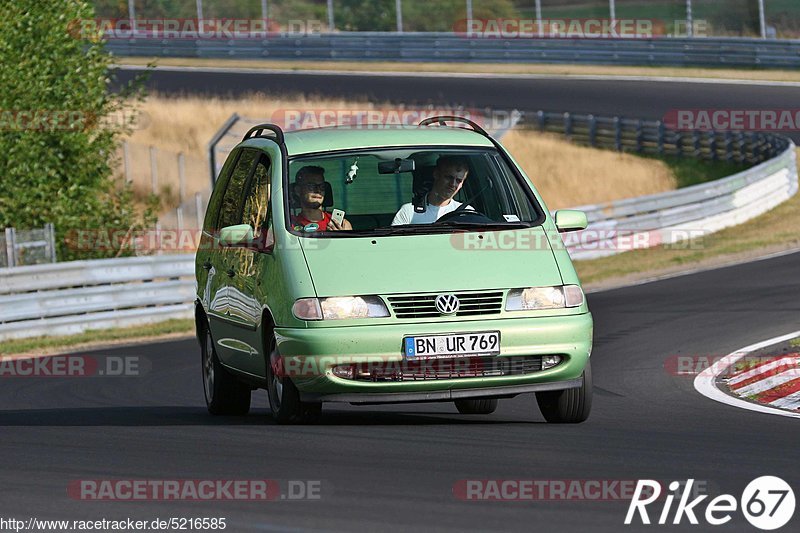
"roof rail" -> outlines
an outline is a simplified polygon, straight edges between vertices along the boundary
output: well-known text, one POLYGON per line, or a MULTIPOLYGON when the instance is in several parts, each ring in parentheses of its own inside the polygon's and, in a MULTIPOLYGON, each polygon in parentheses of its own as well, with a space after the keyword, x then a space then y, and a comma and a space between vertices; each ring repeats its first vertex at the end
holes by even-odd
POLYGON ((419 124, 419 126, 428 126, 437 122, 439 126, 447 126, 446 122, 459 122, 468 125, 474 131, 486 137, 490 137, 486 131, 474 122, 463 117, 455 116, 435 116, 422 120, 419 124))
POLYGON ((264 124, 260 124, 253 127, 246 133, 242 140, 245 141, 252 138, 260 138, 273 139, 278 145, 285 145, 283 129, 274 124, 266 123, 264 124), (274 138, 270 135, 263 135, 264 130, 274 133, 274 138))

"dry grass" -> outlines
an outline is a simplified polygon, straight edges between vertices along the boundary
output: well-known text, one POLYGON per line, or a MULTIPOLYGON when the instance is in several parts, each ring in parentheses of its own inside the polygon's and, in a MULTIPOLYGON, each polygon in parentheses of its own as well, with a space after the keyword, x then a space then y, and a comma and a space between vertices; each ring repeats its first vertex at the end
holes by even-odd
MULTIPOLYGON (((142 128, 134 131, 128 139, 130 172, 134 187, 141 197, 152 190, 150 155, 149 146, 157 146, 157 190, 164 201, 165 211, 161 220, 170 227, 170 214, 176 206, 179 187, 177 153, 183 153, 186 158, 186 199, 199 192, 206 201, 209 188, 207 142, 233 112, 252 119, 269 119, 277 110, 318 108, 331 109, 368 109, 379 106, 367 103, 307 98, 274 98, 258 95, 237 99, 187 97, 175 98, 152 95, 140 108, 143 113, 142 128)), ((675 179, 666 165, 660 162, 628 155, 576 146, 555 137, 515 130, 504 137, 503 142, 535 182, 550 208, 559 208, 660 192, 675 188, 675 179)))
POLYGON ((144 66, 153 61, 162 66, 181 66, 227 68, 247 68, 269 70, 312 70, 405 72, 409 73, 432 72, 514 74, 525 74, 551 76, 630 76, 738 79, 769 81, 800 81, 800 70, 766 70, 710 68, 652 67, 590 65, 548 64, 501 64, 479 63, 438 63, 350 61, 300 61, 184 58, 157 58, 127 57, 118 59, 120 64, 144 66))
POLYGON ((676 189, 677 181, 671 170, 664 162, 611 151, 600 150, 574 145, 555 136, 526 131, 510 131, 501 141, 533 181, 550 209, 558 209, 662 192, 676 189))

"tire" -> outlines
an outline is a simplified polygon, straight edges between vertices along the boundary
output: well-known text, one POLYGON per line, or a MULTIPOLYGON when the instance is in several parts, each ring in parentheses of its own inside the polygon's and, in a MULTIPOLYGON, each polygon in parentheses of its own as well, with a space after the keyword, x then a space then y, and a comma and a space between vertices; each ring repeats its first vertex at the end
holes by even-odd
POLYGON ((251 388, 234 377, 222 366, 217 355, 211 335, 210 329, 206 323, 203 327, 201 339, 201 362, 205 396, 208 412, 214 415, 244 415, 249 412, 251 400, 251 388))
POLYGON ((280 424, 305 424, 317 422, 321 416, 322 408, 321 402, 302 402, 297 388, 290 378, 286 376, 277 375, 275 371, 279 355, 274 337, 269 341, 269 359, 266 366, 267 386, 268 398, 273 419, 280 424))
POLYGON ((541 413, 549 423, 580 423, 586 421, 591 411, 592 399, 592 377, 590 360, 587 361, 583 376, 583 385, 578 388, 541 392, 536 393, 536 397, 541 413))
POLYGON ((485 399, 462 399, 453 401, 460 414, 480 414, 485 415, 493 413, 497 409, 498 403, 498 399, 494 398, 489 398, 485 399))

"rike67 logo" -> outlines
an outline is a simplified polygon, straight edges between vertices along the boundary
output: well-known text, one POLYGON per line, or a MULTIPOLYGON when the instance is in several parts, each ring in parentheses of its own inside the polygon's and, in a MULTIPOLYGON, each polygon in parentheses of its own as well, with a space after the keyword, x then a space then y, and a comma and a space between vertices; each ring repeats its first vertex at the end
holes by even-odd
POLYGON ((698 517, 710 525, 716 526, 729 523, 738 509, 751 525, 761 530, 775 530, 784 526, 791 520, 795 509, 795 496, 791 486, 782 479, 774 476, 762 476, 750 482, 744 490, 739 500, 729 494, 721 494, 706 502, 708 495, 699 495, 691 499, 694 479, 689 479, 685 483, 674 481, 669 484, 667 494, 662 496, 662 485, 656 480, 639 480, 627 512, 624 523, 628 525, 639 523, 649 525, 654 522, 660 525, 672 524, 676 525, 681 524, 684 519, 694 526, 700 524, 698 517), (648 511, 656 511, 652 518, 648 511), (678 500, 677 505, 673 508, 674 501, 678 500))

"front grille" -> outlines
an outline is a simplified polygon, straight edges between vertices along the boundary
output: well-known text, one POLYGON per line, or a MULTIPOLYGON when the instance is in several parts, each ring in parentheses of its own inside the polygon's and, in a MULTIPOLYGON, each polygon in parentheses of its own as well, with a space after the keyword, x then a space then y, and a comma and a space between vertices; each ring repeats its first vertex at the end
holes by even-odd
MULTIPOLYGON (((435 308, 435 300, 438 294, 428 294, 426 295, 412 295, 392 296, 388 297, 392 310, 397 318, 434 318, 444 316, 435 308)), ((465 293, 454 293, 460 302, 459 311, 453 315, 458 317, 480 315, 498 314, 502 309, 503 291, 495 292, 465 293)))
POLYGON ((443 359, 421 360, 405 360, 388 363, 364 363, 356 365, 353 379, 361 381, 383 382, 390 381, 420 381, 485 377, 495 377, 530 374, 541 371, 542 367, 542 356, 519 356, 517 357, 464 357, 443 359))

